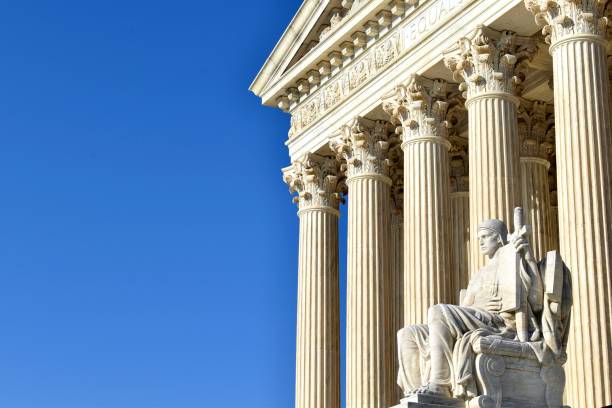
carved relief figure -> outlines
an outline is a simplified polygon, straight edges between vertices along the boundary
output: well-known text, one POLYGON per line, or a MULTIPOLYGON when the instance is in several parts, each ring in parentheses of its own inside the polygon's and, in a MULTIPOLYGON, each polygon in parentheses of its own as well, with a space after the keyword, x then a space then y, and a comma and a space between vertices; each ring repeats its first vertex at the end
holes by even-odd
MULTIPOLYGON (((539 265, 534 258, 527 238, 528 228, 522 224, 522 210, 518 207, 515 211, 515 232, 509 235, 506 225, 500 220, 485 220, 478 226, 477 237, 482 253, 488 257, 488 263, 473 276, 459 306, 442 304, 431 307, 428 314, 428 324, 407 326, 398 332, 399 373, 398 383, 406 396, 417 395, 468 400, 478 397, 494 400, 494 406, 501 406, 501 386, 491 387, 485 370, 479 370, 476 352, 483 352, 482 339, 496 341, 491 354, 501 354, 499 365, 503 366, 504 346, 512 351, 507 357, 526 356, 542 367, 537 373, 542 378, 548 407, 560 407, 564 380, 562 368, 566 358, 565 353, 571 306, 571 285, 569 273, 554 250, 539 265)), ((490 406, 477 404, 469 406, 490 406)))

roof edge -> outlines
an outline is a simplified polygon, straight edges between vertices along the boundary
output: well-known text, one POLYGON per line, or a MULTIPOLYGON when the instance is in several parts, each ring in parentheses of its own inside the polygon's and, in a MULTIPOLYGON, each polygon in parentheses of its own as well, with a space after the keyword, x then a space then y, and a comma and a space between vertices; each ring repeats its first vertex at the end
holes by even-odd
POLYGON ((249 90, 259 97, 261 97, 266 86, 270 80, 287 57, 287 53, 312 17, 315 11, 323 4, 329 3, 329 0, 305 0, 300 7, 258 73, 249 87, 249 90))

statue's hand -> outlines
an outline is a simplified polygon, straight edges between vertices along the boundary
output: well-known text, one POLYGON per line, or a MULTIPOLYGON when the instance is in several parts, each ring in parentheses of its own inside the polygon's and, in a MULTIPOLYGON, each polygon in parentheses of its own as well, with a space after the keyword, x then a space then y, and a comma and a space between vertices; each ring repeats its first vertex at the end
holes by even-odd
POLYGON ((526 251, 530 249, 530 246, 528 241, 526 237, 519 235, 512 234, 509 238, 510 243, 514 246, 516 252, 519 253, 522 251, 526 251))
POLYGON ((497 313, 501 310, 502 306, 502 301, 501 297, 491 297, 483 306, 483 308, 488 311, 497 313))
POLYGON ((510 243, 514 248, 517 254, 522 255, 526 261, 533 261, 533 258, 531 246, 528 240, 525 235, 511 234, 508 239, 510 243))

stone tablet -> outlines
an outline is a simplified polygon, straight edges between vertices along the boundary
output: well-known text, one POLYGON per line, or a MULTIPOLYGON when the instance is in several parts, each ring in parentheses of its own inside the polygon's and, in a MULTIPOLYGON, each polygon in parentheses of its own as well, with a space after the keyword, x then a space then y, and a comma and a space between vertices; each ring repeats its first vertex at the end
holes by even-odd
POLYGON ((558 251, 554 250, 555 251, 550 251, 546 254, 546 258, 544 276, 545 295, 547 295, 550 301, 557 302, 561 302, 562 298, 563 280, 563 268, 561 256, 558 251))
POLYGON ((521 305, 521 300, 520 295, 521 289, 520 276, 519 278, 521 260, 515 249, 512 245, 509 244, 500 249, 499 260, 500 266, 497 277, 498 285, 498 295, 501 299, 502 305, 500 312, 513 312, 519 310, 521 305))

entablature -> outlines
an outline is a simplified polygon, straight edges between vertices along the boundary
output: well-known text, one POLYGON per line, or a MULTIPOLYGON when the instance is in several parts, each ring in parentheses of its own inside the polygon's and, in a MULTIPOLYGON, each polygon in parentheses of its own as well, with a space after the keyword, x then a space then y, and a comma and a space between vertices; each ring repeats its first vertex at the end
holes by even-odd
POLYGON ((433 78, 440 78, 453 82, 451 72, 443 66, 443 51, 456 43, 462 36, 466 36, 480 23, 499 29, 508 29, 523 35, 531 35, 539 31, 537 26, 520 0, 495 1, 487 0, 429 0, 422 3, 388 31, 343 69, 338 76, 315 90, 292 110, 292 122, 290 136, 287 144, 291 158, 298 157, 309 151, 316 151, 327 143, 331 134, 349 119, 357 115, 366 116, 380 107, 380 98, 413 73, 433 78))
POLYGON ((474 0, 427 0, 406 11, 405 15, 390 20, 384 32, 377 31, 378 38, 374 38, 363 45, 359 52, 355 52, 352 46, 347 44, 342 45, 337 59, 338 69, 330 75, 316 87, 309 87, 305 80, 299 80, 296 87, 288 88, 288 99, 283 101, 283 105, 288 106, 292 116, 290 138, 294 137, 308 127, 323 114, 334 107, 365 82, 380 73, 397 60, 401 53, 416 45, 430 32, 435 30, 454 16, 463 8, 474 2, 474 0))

